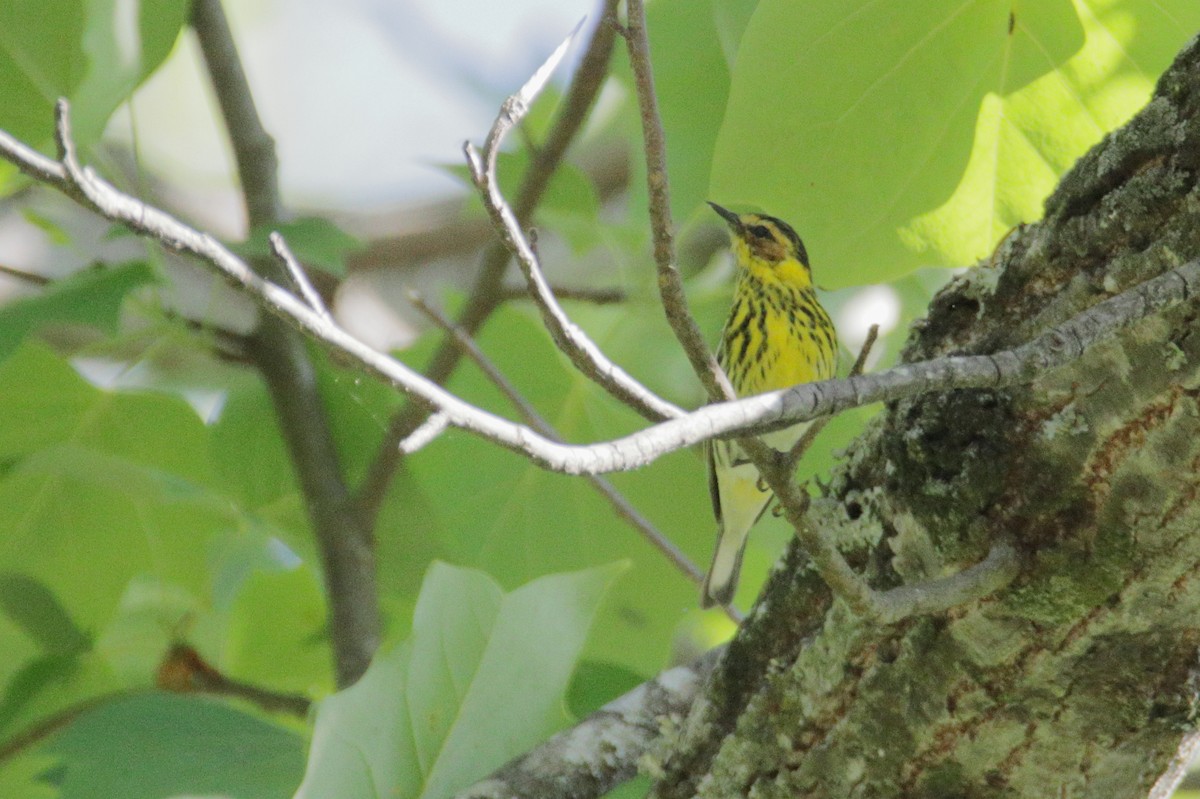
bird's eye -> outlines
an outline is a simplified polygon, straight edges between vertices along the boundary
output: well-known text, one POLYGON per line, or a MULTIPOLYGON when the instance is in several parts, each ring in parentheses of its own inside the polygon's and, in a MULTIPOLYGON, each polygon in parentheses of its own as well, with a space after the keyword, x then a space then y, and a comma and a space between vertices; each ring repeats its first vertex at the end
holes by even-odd
POLYGON ((767 239, 771 238, 771 234, 768 228, 763 225, 753 225, 748 228, 749 232, 756 237, 762 239, 767 239))

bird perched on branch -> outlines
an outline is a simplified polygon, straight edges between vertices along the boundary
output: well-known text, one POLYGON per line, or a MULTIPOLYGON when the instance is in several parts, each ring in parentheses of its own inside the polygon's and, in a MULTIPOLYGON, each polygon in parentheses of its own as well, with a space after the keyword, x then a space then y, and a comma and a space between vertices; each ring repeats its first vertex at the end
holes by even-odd
MULTIPOLYGON (((835 376, 838 346, 834 326, 815 294, 807 253, 795 229, 778 218, 753 213, 737 214, 712 202, 708 203, 729 225, 737 272, 733 303, 721 336, 717 357, 738 396, 743 397, 835 376)), ((701 603, 704 607, 731 602, 735 591, 748 534, 768 504, 772 494, 760 482, 759 472, 734 440, 714 440, 706 448, 710 491, 719 532, 713 560, 703 584, 701 603)), ((785 453, 797 442, 808 424, 802 424, 761 436, 765 443, 785 453)))

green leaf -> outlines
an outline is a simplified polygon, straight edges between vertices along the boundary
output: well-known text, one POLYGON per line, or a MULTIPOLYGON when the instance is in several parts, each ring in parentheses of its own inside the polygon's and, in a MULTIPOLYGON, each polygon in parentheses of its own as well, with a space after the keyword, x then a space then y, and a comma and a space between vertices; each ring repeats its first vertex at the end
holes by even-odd
POLYGON ((306 266, 315 267, 338 277, 345 277, 345 259, 347 254, 362 249, 363 245, 359 240, 342 230, 329 220, 321 217, 303 217, 291 221, 253 229, 246 241, 230 247, 243 258, 274 258, 269 241, 269 233, 276 232, 281 234, 292 253, 306 266))
POLYGON ((93 652, 80 655, 52 655, 36 658, 24 664, 5 685, 3 698, 0 702, 0 729, 6 739, 23 731, 35 728, 47 720, 93 700, 97 697, 111 694, 121 688, 104 658, 93 652))
POLYGON ((646 681, 646 677, 621 665, 589 660, 584 660, 579 665, 572 678, 568 694, 568 705, 573 716, 578 719, 584 718, 608 703, 646 681))
POLYGON ((1127 119, 1149 96, 1153 79, 1200 24, 1200 5, 1174 2, 1166 6, 1144 0, 1010 4, 981 0, 942 0, 916 5, 898 0, 796 3, 785 0, 761 0, 744 36, 713 161, 712 194, 723 203, 752 205, 791 221, 808 243, 818 282, 835 286, 885 281, 931 261, 961 266, 985 255, 1012 225, 1038 217, 1042 201, 1063 171, 1104 133, 1127 119))
POLYGON ((562 708, 563 696, 599 600, 620 569, 611 565, 586 571, 542 577, 507 595, 485 574, 438 563, 430 569, 417 604, 410 639, 390 652, 378 655, 360 682, 320 703, 307 772, 296 797, 447 797, 467 787, 567 722, 562 708))
POLYGON ((196 565, 208 563, 217 542, 248 539, 263 547, 271 531, 219 490, 209 456, 208 430, 184 400, 163 394, 101 391, 83 380, 70 366, 43 346, 27 343, 0 365, 0 405, 6 409, 5 424, 0 425, 0 460, 11 465, 0 481, 0 558, 7 568, 39 581, 51 590, 76 624, 87 631, 105 625, 132 577, 150 571, 163 586, 180 586, 198 594, 208 587, 209 573, 196 565))
MULTIPOLYGON (((380 585, 393 592, 412 592, 431 557, 486 570, 509 588, 541 575, 630 559, 634 567, 609 595, 588 643, 587 658, 614 662, 640 673, 657 673, 670 653, 672 637, 684 611, 696 608, 697 588, 633 530, 586 480, 545 471, 521 457, 458 431, 450 431, 407 460, 381 513, 379 547, 380 585)), ((567 441, 595 441, 627 433, 641 426, 641 420, 575 371, 556 350, 533 312, 507 307, 493 315, 479 340, 484 350, 567 441)), ((702 462, 697 451, 673 454, 636 473, 607 476, 644 515, 697 562, 709 558, 714 532, 702 462)), ((578 319, 602 348, 641 377, 652 375, 661 349, 664 374, 690 374, 659 313, 652 314, 648 306, 593 308, 580 303, 578 319)), ((476 369, 460 368, 448 386, 452 392, 509 417, 510 405, 476 369)))
POLYGON ((212 700, 196 697, 152 693, 110 702, 81 716, 45 748, 60 757, 63 772, 59 786, 62 799, 94 799, 98 797, 121 797, 125 799, 158 799, 179 795, 217 795, 267 799, 290 796, 303 771, 304 741, 300 736, 212 700))
POLYGON ((120 0, 87 0, 85 26, 81 43, 87 67, 80 85, 70 96, 72 103, 72 130, 81 146, 87 147, 99 139, 112 113, 170 54, 191 8, 190 0, 158 0, 131 5, 120 0), (137 14, 135 19, 130 13, 134 8, 137 14))
POLYGON ((3 571, 0 575, 0 608, 32 638, 37 642, 45 653, 55 655, 71 655, 83 653, 91 648, 91 638, 77 627, 66 610, 48 587, 39 581, 23 574, 3 571))
POLYGON ((40 752, 30 752, 26 751, 4 760, 0 765, 0 795, 10 799, 57 799, 60 795, 56 787, 45 782, 43 777, 57 766, 58 759, 40 752))
MULTIPOLYGON (((60 246, 68 245, 71 241, 70 236, 65 229, 56 222, 32 207, 22 207, 21 214, 25 220, 42 231, 53 244, 60 246)), ((0 186, 4 182, 0 180, 0 186)))
POLYGON ((49 142, 53 131, 53 105, 58 98, 70 95, 82 82, 87 67, 82 41, 85 24, 85 3, 79 0, 45 3, 38 0, 13 0, 0 4, 0 127, 22 141, 38 145, 49 142))
POLYGON ((39 147, 49 143, 53 129, 53 105, 60 96, 72 100, 73 132, 77 143, 85 152, 98 140, 112 112, 169 55, 191 5, 187 0, 162 0, 152 3, 126 4, 113 0, 64 0, 48 3, 32 0, 11 0, 0 4, 0 127, 19 139, 39 147), (137 18, 129 18, 125 12, 136 8, 137 18))
POLYGON ((315 694, 326 694, 334 688, 326 630, 328 623, 327 611, 318 576, 305 564, 289 570, 274 571, 256 570, 245 579, 231 612, 224 649, 223 669, 230 677, 255 684, 271 686, 276 691, 315 694))
MULTIPOLYGON (((738 27, 718 28, 715 10, 690 0, 668 0, 652 3, 647 10, 647 28, 650 35, 662 120, 666 131, 671 182, 671 202, 673 215, 682 221, 708 197, 709 175, 721 120, 720 111, 728 100, 731 64, 726 51, 728 40, 736 41, 741 32, 738 27)), ((737 0, 722 12, 722 21, 734 26, 745 24, 747 7, 755 3, 737 0)))
POLYGON ((37 658, 28 662, 14 674, 11 680, 5 685, 3 697, 0 701, 0 730, 10 738, 14 720, 29 716, 29 707, 45 696, 69 683, 78 676, 83 667, 80 658, 70 655, 56 655, 37 658))
POLYGON ((42 293, 0 307, 0 359, 6 357, 26 336, 45 325, 53 323, 70 323, 94 326, 111 333, 116 331, 122 303, 130 291, 154 281, 153 268, 145 262, 132 262, 115 267, 86 269, 48 285, 42 293))

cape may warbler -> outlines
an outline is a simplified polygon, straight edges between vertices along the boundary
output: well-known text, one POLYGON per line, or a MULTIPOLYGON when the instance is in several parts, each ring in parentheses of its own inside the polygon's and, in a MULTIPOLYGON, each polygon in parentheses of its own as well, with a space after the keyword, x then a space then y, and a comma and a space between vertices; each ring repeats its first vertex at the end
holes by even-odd
MULTIPOLYGON (((777 218, 752 213, 737 214, 713 203, 708 203, 729 224, 737 274, 732 307, 722 333, 717 356, 738 396, 747 396, 834 376, 838 348, 833 324, 816 297, 805 247, 792 227, 777 218)), ((710 491, 718 527, 716 550, 702 589, 701 605, 727 604, 734 595, 749 531, 765 509, 772 495, 760 485, 759 473, 735 441, 714 440, 706 447, 710 491)), ((785 452, 797 442, 808 424, 802 424, 761 436, 769 446, 785 452)))

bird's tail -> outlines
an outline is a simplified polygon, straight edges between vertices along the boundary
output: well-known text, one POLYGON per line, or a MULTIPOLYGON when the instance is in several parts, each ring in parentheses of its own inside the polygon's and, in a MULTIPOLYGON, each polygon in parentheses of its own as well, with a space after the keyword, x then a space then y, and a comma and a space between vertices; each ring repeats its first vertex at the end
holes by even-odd
POLYGON ((717 605, 726 605, 731 602, 736 591, 749 531, 748 526, 740 535, 727 533, 733 532, 723 528, 719 535, 712 562, 703 583, 701 595, 701 606, 707 608, 717 605))

